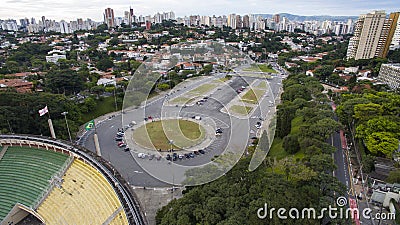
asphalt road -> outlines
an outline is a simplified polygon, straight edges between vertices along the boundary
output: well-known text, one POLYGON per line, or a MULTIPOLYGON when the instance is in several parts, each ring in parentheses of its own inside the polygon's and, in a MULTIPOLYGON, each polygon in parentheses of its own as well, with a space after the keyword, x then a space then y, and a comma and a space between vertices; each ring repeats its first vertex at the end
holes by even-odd
MULTIPOLYGON (((239 77, 234 77, 231 82, 221 87, 209 96, 209 100, 203 105, 195 105, 184 108, 182 107, 168 106, 164 104, 167 99, 185 95, 185 93, 205 83, 210 82, 213 78, 207 78, 202 80, 187 84, 186 87, 174 92, 169 97, 161 96, 155 100, 147 103, 143 107, 125 112, 102 122, 98 124, 96 129, 99 139, 103 158, 111 162, 114 166, 130 184, 135 186, 156 187, 160 187, 171 186, 167 183, 180 183, 179 177, 183 177, 184 170, 180 168, 208 164, 215 155, 220 155, 226 149, 244 149, 249 143, 249 138, 255 135, 250 133, 250 130, 256 131, 255 125, 261 115, 260 106, 255 110, 251 118, 244 120, 233 117, 219 111, 237 96, 236 90, 243 86, 247 87, 257 78, 239 77), (159 161, 146 159, 142 159, 135 157, 138 154, 131 154, 122 150, 116 146, 114 138, 119 128, 128 123, 127 121, 142 121, 144 117, 150 116, 158 118, 167 117, 189 117, 198 115, 205 119, 213 122, 215 127, 221 127, 225 130, 222 136, 218 137, 205 149, 206 154, 197 156, 192 159, 179 160, 169 164, 165 159, 159 161), (164 177, 165 182, 161 181, 150 175, 147 171, 155 171, 164 177)), ((279 93, 281 86, 281 77, 276 77, 269 81, 274 97, 279 93)), ((83 145, 94 152, 93 131, 86 134, 83 138, 83 145)), ((226 74, 220 74, 215 77, 216 79, 224 76, 226 74)))

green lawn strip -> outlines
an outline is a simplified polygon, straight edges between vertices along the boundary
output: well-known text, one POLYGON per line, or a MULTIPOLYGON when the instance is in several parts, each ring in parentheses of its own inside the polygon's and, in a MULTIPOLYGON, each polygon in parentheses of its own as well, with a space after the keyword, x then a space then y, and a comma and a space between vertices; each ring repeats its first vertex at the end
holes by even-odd
POLYGON ((256 73, 242 72, 244 73, 240 73, 240 74, 236 76, 247 77, 252 77, 265 79, 266 78, 270 76, 262 73, 256 73))
POLYGON ((279 138, 274 138, 273 142, 268 154, 268 157, 275 158, 275 157, 279 160, 284 158, 290 155, 283 149, 283 139, 279 138))
POLYGON ((229 110, 230 112, 234 112, 242 115, 247 115, 252 111, 253 107, 248 106, 234 105, 232 106, 231 106, 229 110))
POLYGON ((188 147, 196 144, 204 138, 205 132, 204 128, 197 123, 191 121, 181 120, 165 120, 163 121, 157 121, 148 123, 140 127, 133 132, 133 137, 136 142, 140 145, 148 148, 152 148, 166 150, 171 149, 171 145, 168 141, 172 139, 174 143, 173 148, 178 149, 188 147))
POLYGON ((265 89, 263 90, 267 89, 267 85, 265 81, 261 81, 255 88, 261 89, 265 89))
POLYGON ((171 100, 170 103, 173 104, 187 104, 191 103, 194 99, 194 98, 183 97, 181 96, 179 97, 177 97, 171 100))
POLYGON ((220 84, 225 82, 229 80, 230 80, 230 78, 224 77, 225 78, 220 78, 213 81, 212 83, 214 83, 218 85, 220 85, 220 84))
POLYGON ((217 85, 218 84, 212 83, 208 83, 204 84, 188 92, 189 96, 190 95, 196 96, 205 94, 209 92, 214 89, 217 85))
POLYGON ((248 103, 254 104, 258 104, 261 98, 265 91, 263 90, 254 89, 250 89, 242 96, 241 101, 248 103))
POLYGON ((244 68, 243 71, 248 72, 259 72, 260 70, 259 66, 258 68, 256 64, 251 64, 250 67, 244 68))
MULTIPOLYGON (((97 101, 97 105, 89 112, 82 115, 82 119, 85 123, 96 118, 115 111, 115 101, 114 96, 110 96, 103 99, 104 100, 97 101)), ((122 105, 118 105, 118 110, 121 110, 122 105)))
MULTIPOLYGON (((283 139, 275 137, 272 145, 268 154, 268 156, 273 158, 275 157, 278 159, 282 159, 290 155, 290 154, 285 151, 283 147, 283 139)), ((292 134, 296 135, 300 134, 300 128, 302 124, 303 126, 303 118, 301 117, 295 117, 292 121, 291 135, 292 134)), ((298 159, 302 159, 305 157, 305 153, 302 151, 300 151, 295 154, 294 153, 294 158, 298 159)))
POLYGON ((274 69, 270 68, 270 66, 266 64, 258 64, 259 69, 263 72, 270 73, 277 73, 274 69))

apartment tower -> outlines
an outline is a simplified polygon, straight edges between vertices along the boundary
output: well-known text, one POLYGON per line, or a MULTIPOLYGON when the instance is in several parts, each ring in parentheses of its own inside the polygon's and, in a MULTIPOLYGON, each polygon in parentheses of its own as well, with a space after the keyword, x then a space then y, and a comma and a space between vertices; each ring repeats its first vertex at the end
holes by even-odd
POLYGON ((113 9, 109 8, 107 8, 105 9, 104 18, 104 22, 108 27, 109 28, 115 27, 115 24, 114 13, 113 9))

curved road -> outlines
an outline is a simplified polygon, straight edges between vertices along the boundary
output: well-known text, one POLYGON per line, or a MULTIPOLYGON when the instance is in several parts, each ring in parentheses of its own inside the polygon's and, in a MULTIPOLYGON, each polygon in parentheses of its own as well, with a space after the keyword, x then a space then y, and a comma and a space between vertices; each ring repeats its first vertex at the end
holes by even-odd
MULTIPOLYGON (((197 156, 194 158, 174 161, 174 163, 185 166, 192 166, 206 164, 216 155, 220 155, 227 146, 230 137, 232 146, 237 146, 248 145, 256 130, 255 125, 261 115, 265 117, 264 109, 266 104, 269 105, 266 100, 261 103, 262 109, 258 106, 254 111, 249 120, 238 119, 221 112, 221 109, 237 96, 236 90, 243 86, 247 87, 250 84, 257 78, 243 77, 233 77, 229 85, 224 85, 210 95, 209 100, 202 105, 187 106, 186 108, 170 106, 165 106, 165 99, 172 98, 183 95, 187 92, 215 79, 220 78, 225 76, 225 74, 219 74, 215 76, 192 82, 179 91, 174 91, 170 96, 166 97, 162 96, 137 109, 124 112, 123 117, 119 114, 97 125, 97 131, 99 139, 102 157, 110 162, 131 185, 149 187, 166 187, 171 186, 167 183, 161 181, 148 174, 136 160, 152 169, 164 172, 166 177, 170 176, 171 167, 164 158, 161 161, 137 158, 137 153, 130 154, 117 147, 114 138, 118 129, 123 126, 122 121, 141 121, 146 116, 150 116, 158 118, 167 117, 191 117, 195 115, 199 115, 203 118, 210 118, 216 123, 216 127, 220 127, 225 128, 222 136, 218 137, 205 149, 206 154, 197 156)), ((80 144, 94 152, 93 130, 83 136, 80 144)), ((280 93, 282 77, 275 76, 269 83, 274 97, 280 93)), ((175 183, 172 176, 168 181, 170 183, 175 183)))

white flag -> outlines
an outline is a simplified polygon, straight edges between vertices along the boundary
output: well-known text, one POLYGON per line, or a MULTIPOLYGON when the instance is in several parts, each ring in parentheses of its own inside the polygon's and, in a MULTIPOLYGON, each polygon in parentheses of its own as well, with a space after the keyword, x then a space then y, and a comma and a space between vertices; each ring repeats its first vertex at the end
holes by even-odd
POLYGON ((39 115, 42 116, 46 114, 47 112, 48 114, 48 108, 46 105, 46 107, 40 110, 39 111, 39 115))

